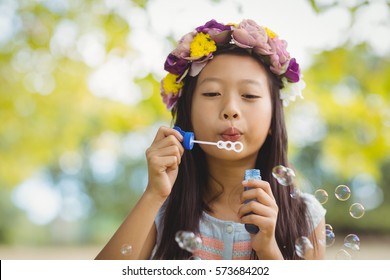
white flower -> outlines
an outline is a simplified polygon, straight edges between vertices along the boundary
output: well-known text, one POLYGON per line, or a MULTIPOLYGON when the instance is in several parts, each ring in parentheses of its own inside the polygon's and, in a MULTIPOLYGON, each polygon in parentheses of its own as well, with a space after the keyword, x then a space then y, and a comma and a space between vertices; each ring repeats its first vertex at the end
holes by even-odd
POLYGON ((282 79, 283 87, 280 91, 280 99, 282 99, 283 103, 284 106, 288 106, 289 102, 294 101, 295 101, 297 96, 301 97, 303 99, 302 91, 305 87, 306 85, 302 78, 302 76, 299 81, 295 83, 292 83, 287 80, 287 78, 283 77, 282 79))

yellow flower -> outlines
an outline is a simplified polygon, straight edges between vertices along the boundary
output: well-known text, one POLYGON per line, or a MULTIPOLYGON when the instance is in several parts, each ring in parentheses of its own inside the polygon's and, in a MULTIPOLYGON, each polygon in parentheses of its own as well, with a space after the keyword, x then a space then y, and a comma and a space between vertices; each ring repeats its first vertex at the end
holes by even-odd
POLYGON ((178 83, 176 82, 177 80, 178 75, 168 73, 164 79, 163 80, 163 85, 164 93, 168 95, 169 93, 173 93, 171 94, 176 95, 180 90, 183 86, 184 84, 182 81, 178 83))
POLYGON ((265 26, 265 30, 270 39, 275 39, 273 38, 277 37, 277 34, 273 31, 270 29, 266 27, 265 26))
POLYGON ((212 52, 216 51, 216 43, 211 39, 209 34, 199 33, 194 37, 194 38, 190 45, 190 57, 200 57, 207 56, 212 52))

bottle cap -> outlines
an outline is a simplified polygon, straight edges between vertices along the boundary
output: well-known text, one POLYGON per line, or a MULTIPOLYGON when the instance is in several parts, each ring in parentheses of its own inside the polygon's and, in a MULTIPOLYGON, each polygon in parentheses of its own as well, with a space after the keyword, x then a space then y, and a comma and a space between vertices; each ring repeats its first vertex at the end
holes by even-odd
POLYGON ((260 170, 258 169, 247 169, 249 170, 245 170, 245 175, 244 179, 246 180, 255 179, 261 179, 261 177, 260 170))
POLYGON ((172 127, 179 132, 183 137, 184 139, 182 144, 185 149, 188 150, 192 150, 192 149, 194 145, 193 141, 194 139, 194 133, 192 132, 185 132, 179 127, 177 126, 172 127))

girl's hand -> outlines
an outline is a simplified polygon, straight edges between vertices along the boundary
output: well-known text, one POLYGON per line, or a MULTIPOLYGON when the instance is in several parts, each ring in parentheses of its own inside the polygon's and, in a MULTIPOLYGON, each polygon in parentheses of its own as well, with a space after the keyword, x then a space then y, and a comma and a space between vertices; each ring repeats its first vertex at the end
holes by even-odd
POLYGON ((240 208, 239 207, 238 215, 242 223, 247 224, 253 224, 259 227, 260 231, 255 235, 252 236, 252 247, 256 252, 259 259, 278 259, 283 257, 278 247, 275 236, 275 231, 278 213, 278 205, 277 205, 270 186, 268 182, 260 180, 250 180, 248 181, 243 181, 243 186, 252 188, 241 193, 241 203, 243 203, 240 208), (253 200, 248 203, 244 203, 247 200, 253 200))
POLYGON ((184 150, 181 143, 183 140, 183 136, 176 130, 166 127, 160 127, 152 144, 146 151, 146 156, 148 168, 148 185, 146 190, 164 199, 169 195, 178 174, 178 169, 184 150))

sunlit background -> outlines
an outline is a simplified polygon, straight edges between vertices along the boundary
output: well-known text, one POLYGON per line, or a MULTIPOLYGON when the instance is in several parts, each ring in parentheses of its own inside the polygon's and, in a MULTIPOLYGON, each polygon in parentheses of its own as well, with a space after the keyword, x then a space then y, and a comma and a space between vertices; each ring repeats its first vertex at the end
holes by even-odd
POLYGON ((323 205, 327 210, 327 222, 333 226, 337 242, 328 248, 327 259, 337 259, 337 249, 346 234, 357 234, 361 241, 360 258, 390 259, 390 99, 390 0, 296 0, 292 1, 234 0, 165 1, 159 0, 0 0, 0 259, 92 259, 109 239, 144 190, 147 180, 145 153, 159 125, 170 125, 170 116, 160 100, 159 81, 164 76, 163 65, 166 56, 182 35, 213 18, 224 23, 237 22, 247 17, 269 27, 289 42, 289 51, 301 64, 307 86, 303 98, 286 109, 290 143, 289 157, 297 172, 297 184, 305 191, 328 196, 323 205), (334 194, 337 185, 348 185, 353 196, 346 201, 337 200, 334 194), (362 218, 351 217, 349 207, 354 203, 360 203, 365 209, 362 218))

